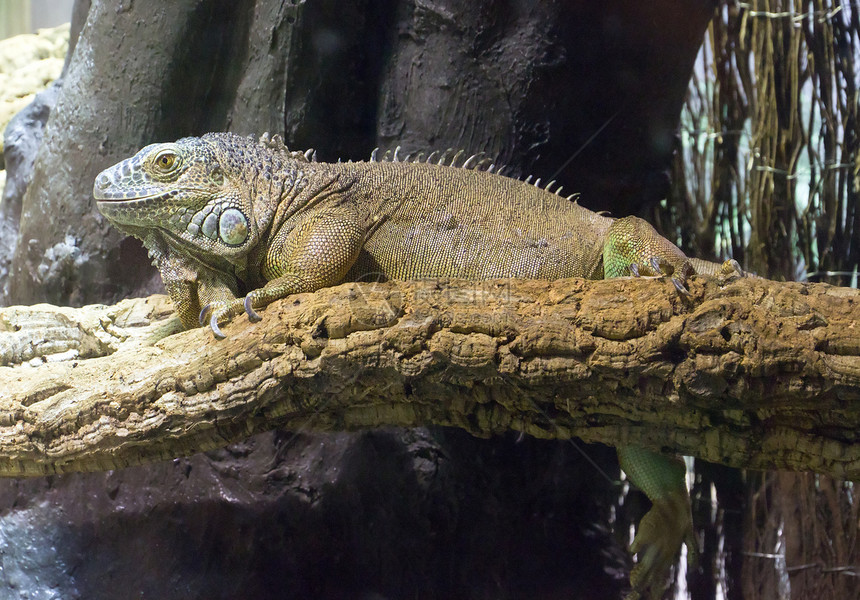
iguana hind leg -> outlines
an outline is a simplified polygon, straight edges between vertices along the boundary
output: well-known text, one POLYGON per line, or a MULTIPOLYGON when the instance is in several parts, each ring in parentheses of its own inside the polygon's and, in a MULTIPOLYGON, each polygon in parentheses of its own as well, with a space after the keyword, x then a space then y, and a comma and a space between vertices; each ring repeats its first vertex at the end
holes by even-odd
MULTIPOLYGON (((682 543, 686 542, 692 560, 696 555, 697 547, 693 531, 690 501, 685 482, 686 469, 681 459, 667 456, 636 447, 619 447, 617 450, 621 466, 632 482, 645 492, 653 506, 640 522, 637 534, 631 546, 631 552, 638 555, 638 562, 631 573, 631 585, 633 590, 627 600, 633 600, 643 597, 655 599, 660 597, 665 586, 666 575, 677 557, 682 543)), ((615 221, 609 228, 603 249, 604 277, 609 278, 630 275, 671 276, 676 288, 683 294, 688 294, 683 282, 694 273, 694 265, 677 246, 659 235, 649 223, 636 217, 626 217, 615 221)))
POLYGON ((699 552, 692 526, 691 506, 685 480, 686 468, 681 458, 667 456, 637 447, 626 446, 617 448, 620 465, 632 482, 643 491, 652 502, 652 507, 641 520, 635 537, 630 549, 632 554, 638 554, 638 561, 630 576, 632 591, 626 600, 637 600, 641 598, 659 599, 665 587, 667 573, 677 557, 682 542, 687 543, 689 560, 694 563, 699 552))
POLYGON ((682 284, 693 272, 693 268, 687 257, 676 245, 659 235, 649 223, 637 217, 627 217, 615 220, 608 230, 603 250, 604 278, 610 278, 631 275, 671 275, 682 284))

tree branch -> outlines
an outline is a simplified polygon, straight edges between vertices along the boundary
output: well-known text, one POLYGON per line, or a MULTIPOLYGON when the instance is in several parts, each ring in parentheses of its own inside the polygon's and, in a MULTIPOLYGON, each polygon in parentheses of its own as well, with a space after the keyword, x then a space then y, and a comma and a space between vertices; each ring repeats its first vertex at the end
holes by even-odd
POLYGON ((0 371, 0 474, 15 476, 82 470, 110 469, 212 449, 269 428, 343 430, 390 425, 440 425, 460 427, 482 437, 514 429, 544 438, 579 438, 615 445, 632 444, 682 453, 738 467, 812 470, 843 478, 860 477, 860 291, 849 288, 743 279, 721 288, 716 280, 699 277, 690 282, 691 299, 681 298, 667 281, 647 279, 476 282, 451 280, 345 285, 292 297, 269 306, 258 324, 241 317, 225 327, 229 339, 215 342, 207 328, 182 332, 149 344, 146 339, 169 332, 169 305, 162 296, 126 301, 112 307, 12 307, 1 311, 0 355, 6 362, 27 361, 0 371), (46 339, 52 342, 28 353, 26 339, 46 339))

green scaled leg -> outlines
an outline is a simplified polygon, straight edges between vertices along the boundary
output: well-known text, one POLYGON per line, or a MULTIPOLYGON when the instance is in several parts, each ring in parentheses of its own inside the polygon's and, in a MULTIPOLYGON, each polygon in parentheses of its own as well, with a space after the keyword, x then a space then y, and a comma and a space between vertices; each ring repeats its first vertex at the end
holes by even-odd
MULTIPOLYGON (((692 527, 691 505, 685 482, 686 470, 682 460, 636 447, 621 447, 617 449, 621 466, 632 482, 642 490, 652 502, 652 509, 642 518, 630 551, 638 556, 638 561, 631 574, 632 591, 627 600, 646 598, 655 600, 660 598, 665 587, 667 575, 677 556, 683 542, 687 544, 691 561, 695 560, 697 546, 692 527)), ((609 278, 629 275, 638 276, 669 276, 679 293, 688 294, 683 282, 694 272, 694 266, 678 247, 658 234, 650 224, 636 217, 626 217, 615 221, 607 233, 603 251, 604 277, 609 278)), ((714 265, 714 270, 720 269, 720 265, 714 265)))
POLYGON ((692 527, 691 505, 685 481, 686 469, 682 460, 640 448, 627 446, 617 448, 620 465, 632 482, 643 491, 652 502, 652 507, 642 519, 630 549, 631 553, 638 554, 638 561, 630 575, 632 591, 626 600, 637 600, 644 598, 655 600, 660 598, 665 587, 667 574, 677 557, 682 542, 687 544, 690 562, 694 564, 698 553, 698 547, 692 527))
POLYGON ((648 222, 636 217, 625 217, 614 222, 608 230, 603 251, 604 279, 631 275, 656 276, 672 276, 675 283, 682 284, 693 272, 693 268, 686 256, 677 246, 661 236, 657 232, 648 222))

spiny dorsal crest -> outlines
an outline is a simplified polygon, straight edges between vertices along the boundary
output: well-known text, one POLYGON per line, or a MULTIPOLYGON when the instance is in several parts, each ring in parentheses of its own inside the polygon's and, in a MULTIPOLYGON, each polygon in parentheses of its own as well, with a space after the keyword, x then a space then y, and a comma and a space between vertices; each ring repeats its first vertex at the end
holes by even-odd
MULTIPOLYGON (((559 185, 553 191, 552 187, 557 184, 556 180, 552 180, 543 187, 541 187, 541 179, 539 178, 533 181, 533 176, 529 175, 524 181, 548 192, 553 193, 561 197, 562 195, 563 186, 559 185)), ((575 202, 579 198, 580 194, 578 193, 574 193, 566 196, 567 199, 575 202)))
MULTIPOLYGON (((391 150, 387 150, 380 155, 380 148, 375 148, 371 154, 370 162, 386 162, 425 163, 473 170, 504 175, 508 169, 507 165, 497 165, 485 152, 477 153, 466 156, 465 150, 449 148, 443 151, 436 150, 425 156, 425 152, 409 153, 401 156, 402 147, 398 146, 391 150)), ((277 134, 271 135, 266 131, 259 138, 259 143, 266 147, 286 154, 295 160, 309 163, 317 162, 317 155, 315 150, 309 149, 304 152, 298 151, 292 151, 286 146, 282 137, 277 134)), ((562 185, 552 189, 557 182, 553 179, 542 188, 540 177, 533 181, 533 176, 529 175, 523 182, 534 186, 561 197, 562 185)), ((571 201, 576 201, 579 196, 578 192, 565 197, 571 201)))
MULTIPOLYGON (((464 161, 465 151, 449 148, 444 151, 434 151, 425 157, 424 152, 410 153, 401 156, 401 147, 397 146, 394 150, 387 150, 380 155, 379 148, 374 149, 370 157, 370 162, 390 162, 423 163, 433 164, 482 171, 504 175, 508 167, 504 165, 497 165, 484 153, 471 154, 464 161)), ((530 175, 523 181, 551 193, 562 196, 563 185, 552 189, 557 182, 553 179, 542 188, 540 177, 533 181, 533 176, 530 175)), ((579 198, 578 192, 565 197, 574 202, 579 198)))
POLYGON ((370 157, 370 162, 390 162, 423 163, 490 172, 502 175, 507 166, 497 165, 483 152, 466 156, 466 151, 449 148, 444 151, 434 151, 425 156, 424 152, 401 154, 402 147, 398 146, 393 150, 388 150, 381 154, 379 148, 374 149, 370 157))
POLYGON ((287 154, 292 159, 303 162, 317 162, 317 156, 315 149, 309 149, 303 152, 299 151, 292 151, 286 146, 282 137, 278 134, 271 135, 265 131, 259 138, 259 143, 264 146, 273 150, 287 154))

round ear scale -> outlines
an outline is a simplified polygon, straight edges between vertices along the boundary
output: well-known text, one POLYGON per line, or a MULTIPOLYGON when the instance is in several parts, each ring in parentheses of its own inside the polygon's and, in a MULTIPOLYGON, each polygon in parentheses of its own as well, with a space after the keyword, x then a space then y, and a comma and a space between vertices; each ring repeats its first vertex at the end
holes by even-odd
POLYGON ((234 208, 228 208, 221 213, 218 224, 218 233, 221 240, 226 244, 232 246, 239 246, 247 240, 249 231, 248 220, 242 212, 234 208))

